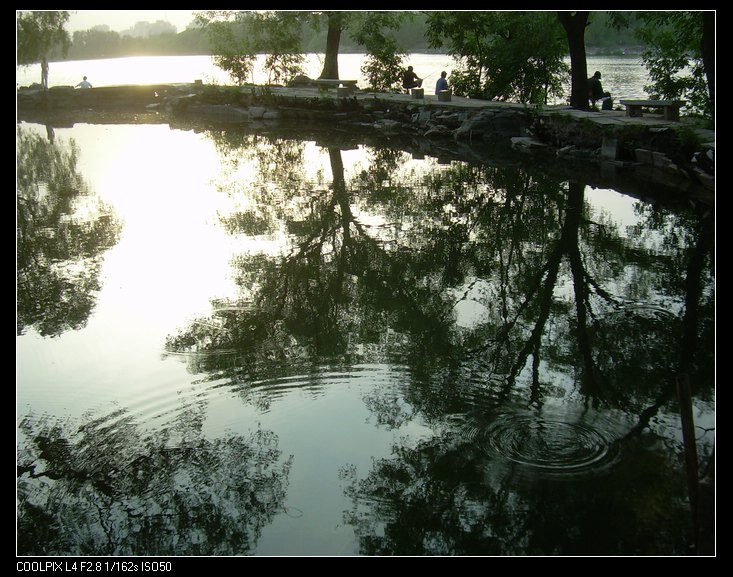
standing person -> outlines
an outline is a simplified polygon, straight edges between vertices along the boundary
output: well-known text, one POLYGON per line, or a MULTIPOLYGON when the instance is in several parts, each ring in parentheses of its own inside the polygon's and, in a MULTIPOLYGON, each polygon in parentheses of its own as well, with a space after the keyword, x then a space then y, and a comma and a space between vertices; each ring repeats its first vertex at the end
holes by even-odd
MULTIPOLYGON (((588 95, 590 103, 593 109, 596 110, 596 100, 609 99, 612 95, 608 92, 604 92, 601 83, 601 71, 596 71, 592 77, 588 79, 588 95)), ((605 110, 608 109, 605 100, 601 107, 605 110)), ((608 101, 611 106, 613 101, 608 101)))
POLYGON ((82 89, 87 89, 92 88, 92 84, 87 80, 87 76, 84 76, 82 81, 75 86, 78 87, 82 89))
POLYGON ((42 75, 41 80, 42 89, 47 90, 48 88, 48 77, 49 67, 47 59, 44 55, 41 62, 42 75))
POLYGON ((422 86, 423 80, 417 76, 413 69, 413 66, 409 65, 407 69, 403 74, 403 78, 402 87, 409 91, 412 88, 417 88, 422 86))
POLYGON ((447 76, 447 72, 442 70, 440 78, 436 81, 435 94, 438 95, 442 91, 449 90, 449 86, 446 78, 447 76))

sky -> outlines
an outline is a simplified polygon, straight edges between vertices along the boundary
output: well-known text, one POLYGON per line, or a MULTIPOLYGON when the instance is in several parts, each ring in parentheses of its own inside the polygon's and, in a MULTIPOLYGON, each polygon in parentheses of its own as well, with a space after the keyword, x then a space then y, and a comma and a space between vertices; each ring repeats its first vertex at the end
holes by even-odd
POLYGON ((146 21, 153 22, 159 20, 166 20, 175 26, 178 32, 183 31, 193 18, 194 11, 178 10, 77 10, 72 12, 67 27, 68 31, 86 30, 96 25, 105 24, 109 26, 112 31, 119 31, 133 27, 137 21, 146 21))

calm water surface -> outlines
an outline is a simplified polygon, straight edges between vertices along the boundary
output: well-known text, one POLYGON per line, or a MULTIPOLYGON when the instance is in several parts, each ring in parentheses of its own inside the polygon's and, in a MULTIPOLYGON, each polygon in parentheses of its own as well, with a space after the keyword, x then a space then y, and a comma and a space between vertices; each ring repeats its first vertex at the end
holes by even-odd
POLYGON ((649 203, 576 181, 557 181, 526 168, 442 163, 394 149, 324 147, 312 141, 236 131, 172 129, 165 125, 78 125, 49 134, 43 125, 17 126, 17 550, 20 555, 334 555, 677 554, 685 551, 690 533, 679 419, 671 381, 679 371, 691 375, 701 461, 712 452, 714 429, 714 329, 713 220, 710 209, 649 203))
MULTIPOLYGON (((226 72, 213 65, 211 55, 194 56, 147 56, 77 61, 51 62, 49 74, 49 86, 66 85, 76 86, 86 74, 94 86, 104 86, 126 84, 188 83, 201 78, 205 83, 226 85, 232 83, 226 72)), ((604 89, 610 91, 615 98, 636 98, 645 96, 644 86, 649 83, 647 71, 638 55, 618 56, 602 56, 588 55, 587 62, 589 77, 596 69, 602 72, 604 89)), ((426 87, 434 86, 443 69, 450 73, 453 68, 453 60, 449 55, 416 53, 406 58, 424 80, 426 87)), ((340 54, 339 59, 339 77, 346 79, 358 79, 361 87, 369 86, 361 71, 365 58, 365 54, 340 54)), ((34 82, 40 82, 40 66, 19 67, 16 73, 18 86, 27 86, 34 82)), ((323 65, 323 54, 308 53, 305 59, 304 67, 307 75, 314 78, 319 76, 323 65)), ((253 82, 267 83, 267 74, 262 64, 265 58, 260 58, 259 65, 255 67, 253 82)), ((570 88, 568 77, 567 94, 570 88)))

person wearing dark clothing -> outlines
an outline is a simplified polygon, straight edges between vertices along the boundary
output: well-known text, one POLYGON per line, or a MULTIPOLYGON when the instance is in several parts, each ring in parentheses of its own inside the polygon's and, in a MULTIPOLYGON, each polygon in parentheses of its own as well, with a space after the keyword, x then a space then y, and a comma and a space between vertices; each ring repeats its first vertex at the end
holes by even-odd
POLYGON ((441 72, 441 77, 437 80, 436 84, 435 93, 437 95, 442 91, 449 90, 449 86, 446 77, 448 72, 441 72))
POLYGON ((611 94, 608 92, 604 92, 601 83, 601 73, 597 70, 592 77, 588 79, 588 95, 591 106, 596 111, 596 101, 600 100, 604 100, 602 107, 603 110, 611 109, 612 104, 612 100, 610 100, 611 94))
POLYGON ((407 90, 413 88, 417 88, 422 86, 422 79, 418 77, 414 71, 412 66, 408 66, 407 70, 403 74, 403 79, 402 86, 407 90))

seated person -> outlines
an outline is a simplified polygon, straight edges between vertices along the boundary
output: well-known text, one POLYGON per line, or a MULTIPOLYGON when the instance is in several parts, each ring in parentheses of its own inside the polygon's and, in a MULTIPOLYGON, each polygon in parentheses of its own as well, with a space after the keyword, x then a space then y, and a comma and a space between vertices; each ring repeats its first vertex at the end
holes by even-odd
POLYGON ((601 73, 597 70, 592 77, 588 79, 588 95, 591 106, 594 110, 597 110, 596 105, 596 101, 599 100, 608 99, 603 102, 602 107, 605 111, 611 109, 612 104, 612 100, 610 100, 611 94, 608 92, 604 92, 602 86, 600 79, 601 79, 601 73))
POLYGON ((414 71, 412 66, 408 66, 407 70, 404 72, 403 76, 402 87, 409 91, 412 88, 417 88, 422 86, 422 79, 418 77, 414 71))
POLYGON ((435 93, 437 95, 442 91, 449 90, 449 86, 446 78, 447 74, 446 70, 441 72, 441 77, 437 80, 436 84, 435 93))

